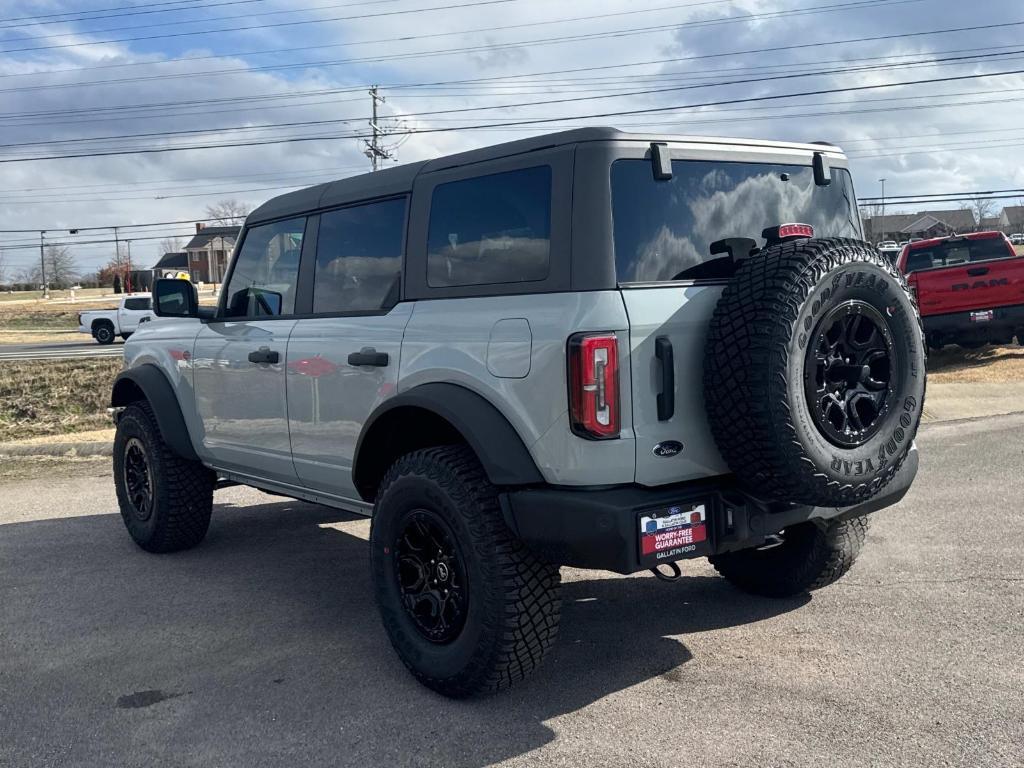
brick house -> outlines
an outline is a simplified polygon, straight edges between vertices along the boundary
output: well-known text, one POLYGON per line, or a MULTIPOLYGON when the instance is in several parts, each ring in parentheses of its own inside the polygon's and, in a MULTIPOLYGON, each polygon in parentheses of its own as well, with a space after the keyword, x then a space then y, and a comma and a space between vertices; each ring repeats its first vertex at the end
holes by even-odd
POLYGON ((187 269, 194 283, 220 283, 225 275, 230 254, 236 242, 241 228, 237 226, 207 226, 196 224, 197 233, 186 245, 184 250, 187 255, 187 269))

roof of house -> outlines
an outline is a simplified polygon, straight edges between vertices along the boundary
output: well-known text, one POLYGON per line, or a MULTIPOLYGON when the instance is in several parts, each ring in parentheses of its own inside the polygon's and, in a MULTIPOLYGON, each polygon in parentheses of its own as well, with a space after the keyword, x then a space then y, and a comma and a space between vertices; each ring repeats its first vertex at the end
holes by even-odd
POLYGON ((160 259, 151 269, 187 269, 188 265, 188 256, 187 252, 166 252, 160 259))
POLYGON ((205 249, 211 241, 220 238, 228 239, 232 240, 236 239, 241 228, 240 226, 212 226, 204 228, 195 235, 188 243, 185 247, 186 251, 196 249, 205 249))
POLYGON ((879 234, 883 233, 901 233, 911 235, 920 232, 924 232, 938 224, 943 224, 946 228, 960 232, 973 230, 976 225, 973 213, 969 210, 957 209, 955 210, 936 210, 922 211, 910 214, 895 214, 875 217, 867 220, 871 222, 870 230, 879 234))
POLYGON ((1008 223, 1012 225, 1024 225, 1024 206, 1007 206, 1003 208, 1003 215, 1008 223))

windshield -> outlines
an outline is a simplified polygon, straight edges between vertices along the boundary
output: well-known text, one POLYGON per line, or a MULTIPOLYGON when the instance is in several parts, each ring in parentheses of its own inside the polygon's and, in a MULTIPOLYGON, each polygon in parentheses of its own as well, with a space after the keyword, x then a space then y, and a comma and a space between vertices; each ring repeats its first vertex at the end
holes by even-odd
POLYGON ((735 256, 746 256, 751 248, 765 246, 762 230, 785 223, 803 223, 813 225, 816 237, 861 237, 860 221, 850 175, 846 169, 832 169, 832 184, 824 187, 815 186, 811 166, 695 161, 673 161, 671 180, 654 180, 650 161, 625 159, 612 163, 611 182, 616 267, 619 283, 728 278, 736 267, 720 241, 727 241, 735 256))

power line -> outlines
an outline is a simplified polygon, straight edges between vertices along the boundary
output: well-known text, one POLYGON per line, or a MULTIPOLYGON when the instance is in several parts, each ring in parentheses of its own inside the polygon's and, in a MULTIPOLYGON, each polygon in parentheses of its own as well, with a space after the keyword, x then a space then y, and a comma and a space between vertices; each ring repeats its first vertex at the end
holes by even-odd
MULTIPOLYGON (((53 22, 41 21, 59 16, 65 16, 89 13, 99 13, 109 11, 122 11, 140 7, 136 5, 129 5, 110 8, 81 11, 73 11, 0 19, 0 23, 15 21, 28 21, 41 24, 46 23, 63 23, 82 19, 62 19, 53 22)), ((150 3, 148 7, 152 8, 157 6, 176 5, 180 6, 185 3, 196 3, 200 0, 169 0, 165 2, 150 3)), ((191 10, 197 5, 185 6, 185 7, 166 9, 161 11, 144 10, 137 13, 167 12, 177 10, 191 10)), ((236 2, 264 2, 267 0, 232 0, 236 2)))
MULTIPOLYGON (((969 74, 927 79, 803 91, 799 92, 636 109, 611 111, 581 115, 531 118, 513 121, 457 126, 398 130, 393 135, 413 135, 546 124, 569 120, 593 119, 644 114, 769 101, 843 93, 852 93, 917 85, 953 82, 1011 75, 1024 74, 1024 69, 969 74)), ((85 158, 140 154, 153 154, 204 149, 256 146, 264 146, 274 144, 332 140, 370 138, 362 134, 329 134, 317 136, 291 137, 244 142, 127 149, 31 157, 1 158, 0 164, 43 160, 85 158)))
MULTIPOLYGON (((959 192, 926 193, 909 195, 888 195, 884 198, 889 201, 901 202, 904 198, 918 199, 932 197, 949 197, 959 195, 961 200, 979 196, 993 195, 1011 193, 1024 193, 1024 188, 1016 189, 982 190, 975 191, 959 192)), ((881 199, 876 197, 864 197, 859 199, 862 202, 875 202, 881 199)))
MULTIPOLYGON (((470 107, 407 113, 403 117, 410 118, 527 107, 569 103, 657 94, 711 87, 722 87, 827 75, 883 70, 893 70, 925 64, 934 65, 962 62, 966 59, 981 59, 1005 57, 1024 53, 1024 49, 1000 53, 940 58, 934 58, 924 61, 845 67, 841 69, 817 70, 743 79, 630 91, 594 96, 584 96, 494 105, 477 105, 470 107)), ((236 126, 202 129, 192 129, 95 137, 87 137, 4 144, 0 144, 0 149, 36 146, 51 146, 63 144, 174 136, 245 131, 333 124, 350 124, 354 119, 330 119, 324 120, 266 124, 259 126, 236 126)), ((380 99, 375 88, 370 91, 373 102, 374 117, 369 121, 372 127, 371 146, 377 147, 384 132, 377 127, 376 108, 380 99)), ((399 131, 391 131, 388 135, 398 135, 399 131)))
MULTIPOLYGON (((472 0, 466 3, 410 9, 297 21, 277 22, 266 24, 227 27, 205 30, 196 30, 162 34, 87 41, 54 45, 4 49, 0 53, 28 52, 127 42, 136 42, 163 39, 187 37, 228 32, 234 33, 248 31, 341 21, 372 18, 482 6, 487 6, 514 2, 518 0, 472 0)), ((38 39, 46 39, 46 35, 38 39)), ((61 38, 66 35, 56 35, 61 38)))
MULTIPOLYGON (((100 80, 84 81, 0 89, 0 92, 57 88, 79 87, 83 85, 107 85, 131 82, 147 82, 158 80, 203 77, 243 72, 276 71, 315 67, 331 67, 452 55, 519 47, 547 45, 678 31, 682 28, 692 28, 761 20, 768 20, 845 11, 885 5, 927 2, 931 0, 857 0, 830 6, 814 6, 806 8, 686 22, 669 26, 661 25, 600 32, 469 46, 329 61, 309 61, 294 63, 239 67, 226 69, 100 80)), ((348 42, 344 46, 367 45, 419 39, 415 36, 348 42)), ((787 50, 785 46, 764 50, 773 51, 787 50)), ((489 0, 493 2, 509 2, 513 0, 489 0)))

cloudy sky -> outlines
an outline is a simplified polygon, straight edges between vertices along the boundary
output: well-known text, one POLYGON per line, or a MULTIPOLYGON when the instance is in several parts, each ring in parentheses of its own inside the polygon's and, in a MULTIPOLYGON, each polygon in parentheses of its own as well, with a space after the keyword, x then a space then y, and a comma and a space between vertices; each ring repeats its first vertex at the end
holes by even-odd
MULTIPOLYGON (((976 75, 1024 71, 1024 9, 1019 0, 463 0, 6 0, 0 5, 0 230, 45 229, 50 240, 69 242, 85 270, 111 258, 110 231, 83 228, 201 219, 206 205, 227 197, 255 205, 280 191, 368 170, 361 142, 370 114, 369 84, 382 86, 381 124, 391 130, 399 163, 585 123, 611 125, 638 131, 832 141, 849 151, 859 196, 877 196, 884 176, 888 196, 1024 188, 1023 74, 976 75)), ((160 238, 188 233, 192 226, 165 224, 129 229, 135 262, 155 262, 160 238)), ((39 233, 0 234, 9 272, 32 264, 39 233)))

